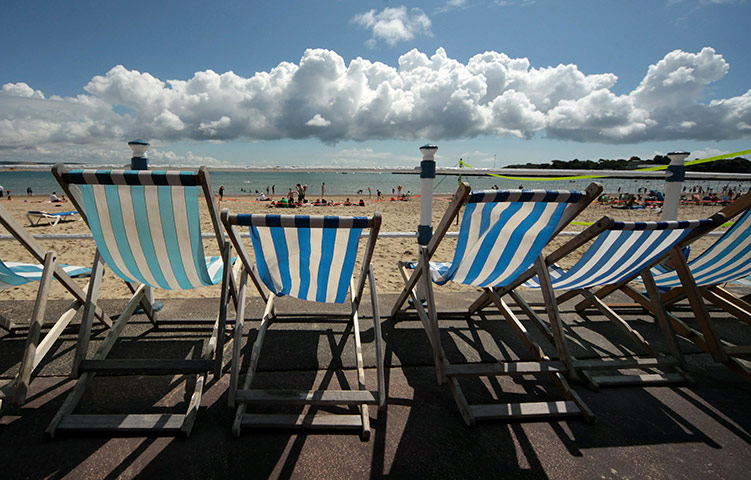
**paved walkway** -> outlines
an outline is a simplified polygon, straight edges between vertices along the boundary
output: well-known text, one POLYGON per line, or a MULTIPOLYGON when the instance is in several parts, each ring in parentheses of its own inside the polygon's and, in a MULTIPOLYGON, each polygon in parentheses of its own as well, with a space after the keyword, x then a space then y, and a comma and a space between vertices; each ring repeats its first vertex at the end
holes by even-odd
MULTIPOLYGON (((26 406, 0 419, 0 478, 144 478, 175 479, 295 477, 304 478, 744 478, 751 469, 751 386, 686 343, 682 343, 695 385, 609 388, 595 393, 578 384, 574 387, 598 418, 593 425, 575 419, 519 423, 483 422, 470 429, 463 423, 448 388, 437 385, 429 345, 418 321, 383 322, 388 370, 388 408, 382 412, 371 410, 373 436, 365 443, 355 433, 246 430, 238 440, 230 434, 233 413, 227 406, 228 375, 208 384, 193 432, 189 438, 112 437, 105 435, 63 436, 47 441, 43 432, 73 383, 67 379, 75 333, 66 334, 35 382, 26 406)), ((330 351, 340 343, 341 322, 316 330, 308 323, 279 323, 269 332, 260 365, 260 382, 280 382, 308 389, 324 381, 353 383, 351 342, 347 343, 341 363, 331 360, 330 351), (326 375, 323 369, 330 364, 344 367, 340 374, 326 375)), ((80 408, 94 412, 156 404, 160 410, 184 402, 185 383, 159 377, 152 379, 102 379, 80 408)), ((478 317, 472 328, 460 319, 442 324, 446 350, 452 361, 484 359, 501 354, 515 357, 514 351, 523 351, 497 316, 478 317), (504 340, 498 343, 486 332, 504 340)), ((141 316, 128 330, 118 352, 149 351, 153 356, 188 354, 200 344, 202 331, 164 328, 154 333, 141 316)), ((622 354, 626 347, 604 319, 593 316, 586 321, 564 310, 568 334, 578 357, 622 354)), ((491 383, 476 381, 462 385, 469 395, 545 396, 547 391, 531 379, 510 379, 491 383)), ((167 300, 163 318, 206 318, 216 311, 217 299, 167 300)), ((8 375, 20 340, 10 337, 1 339, 0 370, 8 375)), ((374 365, 372 320, 364 319, 366 364, 374 365)), ((723 333, 751 343, 744 330, 735 328, 734 320, 718 317, 723 333)), ((0 302, 0 311, 9 316, 29 312, 30 302, 0 302)), ((654 331, 651 318, 637 311, 625 318, 644 332, 654 331)), ((444 306, 460 309, 466 299, 458 294, 440 297, 444 306)), ((255 301, 246 313, 249 319, 257 319, 261 306, 255 301)), ((395 296, 381 295, 381 310, 386 312, 395 296)), ((285 302, 280 307, 311 313, 296 302, 285 302)), ((123 302, 108 301, 104 307, 115 312, 123 302)), ((374 384, 374 370, 368 369, 368 383, 374 384)))

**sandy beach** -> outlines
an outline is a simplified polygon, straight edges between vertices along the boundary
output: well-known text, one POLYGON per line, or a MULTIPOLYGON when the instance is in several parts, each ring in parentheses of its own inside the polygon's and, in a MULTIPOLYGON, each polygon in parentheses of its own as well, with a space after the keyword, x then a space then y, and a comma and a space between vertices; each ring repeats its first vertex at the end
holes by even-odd
MULTIPOLYGON (((370 215, 379 210, 383 218, 381 232, 415 232, 419 222, 420 198, 414 197, 407 201, 390 201, 389 197, 381 201, 364 197, 365 207, 340 205, 302 207, 291 209, 269 208, 269 202, 258 202, 255 196, 225 197, 219 206, 235 213, 257 213, 331 215, 370 215)), ((418 251, 416 238, 379 238, 373 259, 378 292, 398 292, 404 284, 396 264, 399 260, 416 260, 418 251)), ((30 226, 25 213, 30 210, 65 211, 74 209, 71 203, 54 204, 49 202, 47 196, 14 196, 12 200, 0 199, 2 206, 24 225, 31 234, 88 234, 89 230, 82 220, 61 222, 54 226, 30 226)), ((40 240, 45 247, 57 252, 59 262, 74 265, 91 266, 95 249, 92 239, 66 239, 62 240, 40 240)), ((652 209, 630 210, 614 209, 607 205, 593 204, 576 219, 581 222, 593 222, 607 214, 618 220, 660 220, 660 214, 652 209)), ((102 284, 102 298, 126 298, 130 296, 127 287, 108 270, 102 284)), ((220 296, 219 286, 187 291, 156 290, 156 298, 185 297, 213 298, 220 296)), ((0 243, 1 258, 5 261, 34 261, 18 242, 3 239, 0 243)), ((679 219, 705 218, 721 208, 717 206, 704 206, 682 205, 679 211, 679 219)), ((38 284, 32 283, 3 291, 3 299, 34 299, 38 284)), ((433 226, 437 225, 449 204, 450 196, 438 196, 433 201, 433 226)), ((451 260, 455 239, 445 239, 434 258, 445 261, 451 260)), ((51 299, 68 298, 67 292, 56 281, 51 291, 51 299)), ((204 239, 204 248, 207 255, 218 255, 218 245, 209 239, 204 239)), ((208 211, 202 211, 203 232, 211 232, 208 211)), ((449 284, 443 287, 455 291, 473 291, 475 288, 449 284)), ((564 243, 569 237, 559 237, 548 246, 548 251, 564 243)), ((705 240, 692 245, 693 252, 701 252, 709 242, 705 240)), ((346 197, 330 196, 327 200, 343 203, 346 197)), ((583 230, 584 226, 571 225, 565 231, 583 230)), ((251 254, 250 240, 246 238, 246 247, 251 254)), ((85 280, 78 280, 83 287, 87 284, 85 280)), ((8 234, 1 226, 0 233, 8 234)), ((359 201, 361 197, 353 198, 353 202, 359 201)))

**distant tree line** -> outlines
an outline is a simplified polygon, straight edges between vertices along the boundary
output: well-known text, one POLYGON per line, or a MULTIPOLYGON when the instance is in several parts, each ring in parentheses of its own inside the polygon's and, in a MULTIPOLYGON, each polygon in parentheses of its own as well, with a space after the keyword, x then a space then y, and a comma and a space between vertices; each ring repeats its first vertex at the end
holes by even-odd
MULTIPOLYGON (((505 168, 550 169, 591 170, 629 170, 658 165, 668 165, 671 159, 663 155, 656 155, 652 160, 643 160, 637 156, 633 156, 628 159, 599 159, 598 161, 573 159, 569 161, 553 160, 549 163, 529 163, 505 166, 505 168)), ((727 159, 695 165, 688 166, 686 170, 701 172, 740 173, 751 173, 751 161, 741 157, 727 159)))

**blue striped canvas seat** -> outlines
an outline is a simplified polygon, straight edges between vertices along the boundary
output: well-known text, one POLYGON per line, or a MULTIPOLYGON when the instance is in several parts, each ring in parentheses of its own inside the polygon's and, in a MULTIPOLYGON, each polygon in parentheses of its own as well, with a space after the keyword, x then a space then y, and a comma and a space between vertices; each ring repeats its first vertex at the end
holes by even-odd
MULTIPOLYGON (((382 339, 377 295, 371 261, 381 222, 381 215, 376 211, 372 217, 234 214, 223 208, 221 219, 240 260, 238 293, 229 395, 230 405, 236 407, 233 434, 239 436, 243 427, 253 426, 294 428, 307 427, 360 430, 364 441, 370 437, 369 405, 384 406, 386 401, 385 378, 382 366, 382 339), (275 306, 277 297, 288 296, 307 301, 332 304, 350 303, 348 326, 336 348, 342 349, 351 333, 354 348, 357 385, 350 387, 344 381, 337 387, 324 382, 314 390, 307 385, 301 390, 259 388, 254 386, 258 363, 266 333, 272 323, 283 321, 275 306), (254 283, 266 306, 257 329, 244 379, 241 384, 244 312, 249 278, 254 283), (360 310, 366 280, 369 284, 377 386, 374 391, 367 388, 361 337, 360 310), (268 412, 245 413, 249 403, 260 409, 264 405, 290 405, 344 407, 335 412, 316 412, 315 406, 306 413, 304 423, 297 414, 285 415, 268 412), (355 283, 354 271, 358 257, 358 245, 365 229, 369 232, 367 243, 362 251, 360 275, 355 283), (248 252, 237 227, 248 227, 255 256, 255 265, 248 252), (355 406, 358 413, 350 411, 355 406)), ((291 348, 300 348, 303 344, 318 343, 315 335, 295 336, 288 341, 291 348)), ((326 317, 342 315, 316 309, 318 313, 314 328, 321 329, 326 317)), ((326 376, 334 375, 335 362, 330 364, 326 376)), ((334 359, 342 354, 331 349, 334 359)), ((330 327, 326 327, 327 336, 331 335, 330 327)), ((249 333, 244 341, 250 343, 249 333)))
MULTIPOLYGON (((564 338, 545 330, 546 336, 555 347, 562 361, 552 360, 531 336, 502 297, 508 294, 526 312, 532 310, 514 290, 537 271, 542 272, 542 252, 554 237, 603 192, 601 184, 591 183, 585 191, 519 190, 470 191, 468 184, 462 182, 431 238, 421 249, 418 262, 399 262, 405 285, 391 310, 392 317, 411 315, 412 308, 421 322, 430 342, 438 383, 448 383, 465 423, 470 426, 480 419, 521 419, 581 415, 588 419, 594 418, 594 414, 572 390, 564 377, 571 367, 567 362, 564 338), (489 363, 487 350, 482 345, 464 335, 442 334, 440 326, 441 311, 433 283, 440 285, 450 281, 482 288, 482 294, 468 307, 466 320, 474 333, 474 316, 486 307, 495 307, 534 360, 510 361, 508 357, 524 358, 525 353, 510 354, 513 343, 499 337, 503 331, 477 326, 501 349, 501 355, 489 354, 497 360, 489 363), (476 404, 463 394, 460 382, 467 378, 483 379, 507 375, 551 375, 566 401, 539 401, 544 395, 532 402, 527 399, 515 401, 507 399, 503 387, 490 388, 490 395, 495 401, 476 404), (450 262, 435 262, 433 258, 451 226, 461 213, 462 217, 453 257, 450 262), (451 362, 443 344, 450 340, 464 341, 469 349, 477 348, 481 362, 464 360, 460 364, 451 362)), ((559 317, 551 318, 552 329, 559 334, 562 330, 559 317)), ((457 341, 450 349, 465 351, 457 341)))
MULTIPOLYGON (((652 222, 614 222, 612 226, 599 234, 583 256, 577 261, 573 267, 567 270, 554 266, 549 269, 552 286, 555 290, 573 290, 615 284, 631 279, 660 259, 697 227, 710 225, 711 220, 692 220, 686 221, 652 222)), ((538 278, 534 277, 523 285, 532 288, 540 288, 538 278)))
POLYGON ((287 295, 304 300, 327 303, 344 303, 352 280, 357 255, 358 243, 364 229, 368 227, 368 217, 322 217, 238 214, 236 224, 249 227, 259 276, 268 289, 278 296, 287 295))
MULTIPOLYGON (((72 368, 76 385, 46 430, 51 437, 59 430, 94 431, 138 431, 172 435, 190 435, 208 374, 211 369, 216 380, 222 375, 226 312, 232 302, 237 309, 237 293, 229 262, 230 247, 223 237, 208 171, 204 166, 195 171, 122 170, 68 169, 57 163, 52 172, 88 225, 96 244, 93 279, 86 300, 86 307, 92 306, 99 300, 104 265, 127 284, 132 294, 93 356, 89 347, 93 317, 89 308, 85 308, 72 368), (187 357, 183 354, 178 358, 139 358, 138 354, 122 358, 108 358, 133 315, 142 314, 157 328, 159 323, 157 313, 162 303, 154 301, 152 289, 185 290, 224 283, 217 314, 213 320, 213 327, 205 330, 206 337, 187 357), (116 365, 116 376, 159 376, 164 375, 195 376, 185 395, 190 399, 181 413, 171 413, 168 421, 161 413, 127 414, 128 421, 122 421, 122 415, 101 413, 80 415, 74 412, 95 376, 112 375, 112 365, 116 365), (202 237, 201 213, 208 213, 213 236, 221 256, 206 257, 202 237)), ((178 319, 172 325, 185 323, 178 319)))
POLYGON ((569 191, 520 190, 472 191, 467 201, 454 256, 451 262, 430 262, 431 279, 440 286, 450 280, 464 284, 482 287, 494 287, 505 286, 529 268, 555 233, 567 206, 580 201, 582 192, 569 191))
MULTIPOLYGON (((697 285, 702 286, 716 285, 744 278, 751 274, 751 209, 735 222, 733 226, 713 244, 699 256, 687 263, 697 285)), ((656 269, 653 272, 656 284, 660 287, 673 288, 682 286, 677 274, 674 270, 656 269)))
POLYGON ((65 181, 78 187, 89 226, 97 246, 106 264, 122 279, 164 289, 181 290, 213 285, 221 281, 223 265, 220 257, 205 257, 200 225, 199 198, 203 193, 196 172, 162 171, 131 171, 79 170, 66 171, 63 175, 65 181))
MULTIPOLYGON (((0 259, 0 290, 17 286, 33 281, 40 281, 44 270, 43 265, 17 262, 4 262, 0 259)), ((91 269, 86 267, 73 266, 60 264, 60 267, 71 277, 85 277, 91 275, 91 269)))

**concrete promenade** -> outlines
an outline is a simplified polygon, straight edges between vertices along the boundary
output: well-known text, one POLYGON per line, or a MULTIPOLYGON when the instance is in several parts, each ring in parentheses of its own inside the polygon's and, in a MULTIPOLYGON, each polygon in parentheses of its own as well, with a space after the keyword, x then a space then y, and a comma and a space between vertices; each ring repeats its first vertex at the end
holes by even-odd
MULTIPOLYGON (((370 410, 372 437, 364 443, 356 432, 245 430, 238 440, 231 435, 233 412, 227 405, 228 374, 209 382, 190 438, 93 435, 64 435, 48 440, 43 433, 74 382, 68 378, 77 328, 65 333, 34 382, 26 406, 0 418, 0 479, 125 478, 186 479, 227 478, 584 478, 709 478, 748 479, 751 471, 751 386, 685 341, 680 341, 695 383, 671 386, 605 388, 596 393, 577 383, 574 387, 598 418, 594 425, 575 419, 518 423, 488 421, 471 428, 464 424, 448 388, 437 385, 430 347, 419 321, 383 319, 388 390, 386 411, 370 410)), ((322 383, 356 385, 352 336, 344 343, 339 334, 347 328, 342 320, 324 324, 319 316, 332 308, 283 299, 279 304, 280 313, 293 313, 292 318, 274 325, 267 336, 259 367, 259 384, 290 388, 313 388, 322 383), (343 352, 341 361, 332 358, 331 350, 343 352), (303 313, 313 319, 303 323, 303 313), (329 365, 338 370, 326 374, 329 365)), ((79 409, 87 412, 162 411, 185 406, 187 381, 176 381, 172 377, 98 379, 79 409)), ((469 324, 461 317, 441 323, 445 350, 452 362, 524 357, 524 349, 501 317, 489 311, 469 324)), ((179 329, 168 323, 157 331, 139 314, 111 356, 189 357, 197 352, 208 334, 208 323, 179 329)), ((600 315, 576 316, 566 303, 562 311, 574 353, 579 359, 619 356, 631 351, 626 337, 600 315)), ((529 397, 559 399, 561 395, 543 378, 468 380, 461 387, 474 399, 529 397)), ((166 320, 215 317, 219 299, 168 299, 160 315, 166 320)), ((0 372, 7 378, 18 361, 23 338, 7 336, 0 339, 0 372)), ((751 344, 751 328, 717 311, 712 312, 724 337, 751 344)), ((665 350, 652 318, 636 308, 624 317, 660 349, 665 350)), ((368 386, 375 386, 372 318, 367 307, 363 337, 368 386)), ((0 301, 0 312, 11 319, 29 318, 33 301, 0 301)), ((458 311, 473 299, 463 293, 438 296, 440 307, 458 311)), ((246 327, 254 338, 262 306, 255 298, 246 311, 246 327)), ((380 295, 380 311, 386 316, 396 295, 380 295)), ((111 314, 122 308, 124 301, 104 300, 103 307, 111 314)), ((225 350, 225 372, 229 372, 231 340, 225 350)), ((50 318, 66 302, 50 302, 50 318)), ((97 326, 93 350, 106 332, 97 326)), ((678 308, 677 316, 690 320, 688 308, 678 308)))

